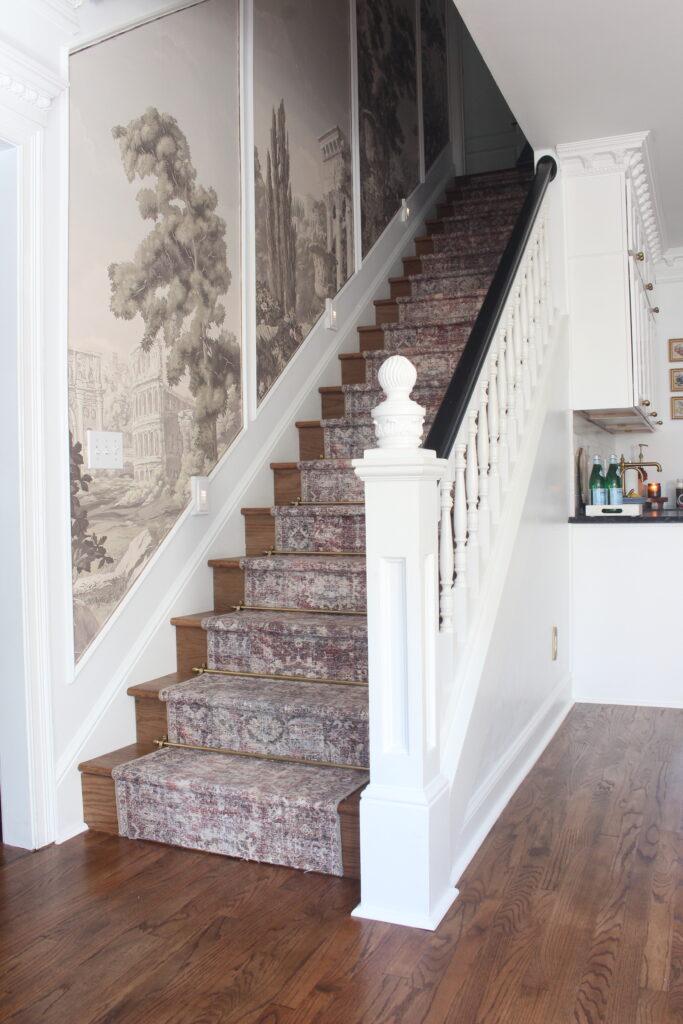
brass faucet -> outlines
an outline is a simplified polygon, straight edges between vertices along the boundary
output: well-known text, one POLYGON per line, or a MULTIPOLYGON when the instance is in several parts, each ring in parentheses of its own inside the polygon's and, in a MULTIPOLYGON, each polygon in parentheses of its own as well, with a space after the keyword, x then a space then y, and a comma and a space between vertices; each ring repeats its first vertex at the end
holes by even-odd
MULTIPOLYGON (((649 462, 645 462, 641 460, 637 462, 626 462, 622 453, 619 463, 619 468, 623 485, 625 482, 625 471, 632 468, 638 472, 643 482, 645 478, 642 472, 642 467, 652 467, 656 468, 657 472, 662 473, 662 467, 660 463, 655 461, 649 462)), ((642 449, 641 454, 642 457, 642 449)))

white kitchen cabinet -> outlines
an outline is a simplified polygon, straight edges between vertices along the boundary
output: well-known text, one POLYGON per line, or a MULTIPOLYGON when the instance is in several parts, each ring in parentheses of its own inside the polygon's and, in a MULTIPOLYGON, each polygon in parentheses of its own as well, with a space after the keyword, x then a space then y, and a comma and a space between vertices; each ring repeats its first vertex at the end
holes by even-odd
POLYGON ((659 420, 654 369, 654 352, 656 319, 653 264, 632 178, 623 168, 609 171, 566 177, 565 185, 569 304, 572 345, 572 405, 608 431, 621 433, 655 429, 659 420))

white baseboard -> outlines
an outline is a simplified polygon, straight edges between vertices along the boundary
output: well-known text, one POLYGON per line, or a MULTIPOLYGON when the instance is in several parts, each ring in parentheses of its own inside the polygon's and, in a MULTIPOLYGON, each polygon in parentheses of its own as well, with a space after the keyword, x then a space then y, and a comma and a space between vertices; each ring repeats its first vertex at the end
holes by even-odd
POLYGON ((474 856, 516 790, 526 777, 572 708, 571 678, 565 676, 549 695, 514 743, 499 761, 473 795, 467 807, 463 828, 456 845, 458 849, 453 865, 451 878, 455 884, 474 856))
POLYGON ((442 896, 432 913, 428 915, 414 915, 397 913, 395 906, 383 906, 363 901, 350 913, 353 917, 433 931, 437 928, 443 918, 456 899, 460 891, 454 887, 442 896))

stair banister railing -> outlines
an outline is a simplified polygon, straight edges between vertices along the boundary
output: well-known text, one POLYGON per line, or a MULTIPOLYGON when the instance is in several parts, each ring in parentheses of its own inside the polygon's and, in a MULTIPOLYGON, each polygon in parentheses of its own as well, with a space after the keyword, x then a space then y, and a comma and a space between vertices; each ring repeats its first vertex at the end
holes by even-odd
POLYGON ((435 927, 457 894, 451 883, 450 782, 443 774, 440 744, 444 706, 440 689, 444 678, 463 657, 496 534, 538 386, 553 318, 546 221, 542 208, 544 195, 557 170, 553 158, 543 157, 484 302, 423 446, 419 442, 425 411, 408 397, 417 377, 414 367, 403 356, 391 356, 381 367, 378 380, 388 399, 372 411, 379 443, 352 464, 365 485, 370 734, 370 782, 361 799, 361 901, 355 915, 421 927, 435 927))

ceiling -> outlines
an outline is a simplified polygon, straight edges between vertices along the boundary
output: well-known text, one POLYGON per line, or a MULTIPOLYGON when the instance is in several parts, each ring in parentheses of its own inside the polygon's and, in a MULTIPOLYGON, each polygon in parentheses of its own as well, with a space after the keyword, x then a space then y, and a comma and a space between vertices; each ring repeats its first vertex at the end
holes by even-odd
POLYGON ((650 140, 655 194, 660 208, 663 250, 683 247, 683 4, 678 0, 651 0, 646 4, 630 0, 457 0, 457 7, 500 88, 534 149, 596 138, 651 130, 650 140))

